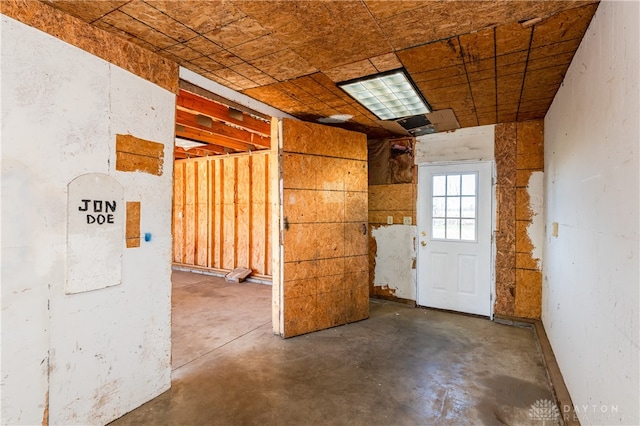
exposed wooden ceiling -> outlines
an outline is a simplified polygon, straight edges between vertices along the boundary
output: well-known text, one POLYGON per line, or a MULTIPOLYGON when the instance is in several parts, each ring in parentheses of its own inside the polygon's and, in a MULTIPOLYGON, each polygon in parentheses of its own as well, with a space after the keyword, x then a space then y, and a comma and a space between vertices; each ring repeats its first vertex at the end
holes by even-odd
POLYGON ((185 150, 177 147, 175 153, 176 158, 225 154, 240 152, 246 152, 269 148, 271 144, 270 125, 270 120, 231 107, 225 103, 216 102, 203 90, 191 87, 192 91, 196 93, 181 89, 177 97, 176 114, 176 137, 182 139, 204 143, 205 146, 185 150))
MULTIPOLYGON (((316 1, 225 0, 221 1, 123 0, 93 1, 41 0, 96 26, 115 33, 177 62, 184 67, 299 118, 312 121, 338 114, 353 115, 352 119, 338 126, 367 133, 371 137, 390 136, 373 115, 336 87, 337 82, 402 67, 406 69, 434 109, 453 109, 462 127, 532 119, 544 117, 597 7, 594 1, 408 1, 362 0, 316 1)), ((190 132, 207 130, 185 124, 195 122, 188 106, 179 106, 179 118, 190 132)), ((235 142, 256 145, 254 139, 235 142)))

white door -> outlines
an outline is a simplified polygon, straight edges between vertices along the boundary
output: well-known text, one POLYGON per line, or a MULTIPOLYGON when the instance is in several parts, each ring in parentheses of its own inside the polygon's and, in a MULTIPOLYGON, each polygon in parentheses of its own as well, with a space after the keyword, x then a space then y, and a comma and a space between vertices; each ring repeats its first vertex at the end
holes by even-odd
POLYGON ((418 305, 487 316, 491 315, 492 211, 492 162, 479 162, 444 165, 423 165, 419 167, 418 200, 418 286, 417 298, 418 305))

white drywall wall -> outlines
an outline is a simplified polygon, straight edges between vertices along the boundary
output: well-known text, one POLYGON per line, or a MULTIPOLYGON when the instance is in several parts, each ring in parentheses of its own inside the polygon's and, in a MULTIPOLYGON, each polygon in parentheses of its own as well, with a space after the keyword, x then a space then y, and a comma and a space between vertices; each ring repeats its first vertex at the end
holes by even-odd
MULTIPOLYGON (((2 377, 2 424, 40 424, 48 418, 49 424, 105 424, 167 389, 170 385, 170 339, 172 148, 175 102, 175 95, 117 67, 44 33, 2 15, 2 377), (67 243, 67 184, 85 173, 107 173, 123 186, 125 201, 141 201, 141 233, 150 233, 150 242, 141 241, 141 248, 123 248, 121 285, 73 294, 65 294, 67 243), (164 144, 164 173, 160 176, 115 170, 115 134, 127 134, 164 144)), ((93 249, 88 245, 85 252, 89 255, 93 249)))
POLYGON ((640 124, 639 51, 640 2, 601 2, 545 119, 545 143, 546 243, 543 266, 543 323, 582 424, 640 424, 639 341, 639 156, 640 124), (554 221, 559 224, 557 238, 552 235, 554 221))
POLYGON ((377 247, 374 277, 374 286, 379 286, 389 290, 390 294, 398 298, 416 300, 416 271, 415 267, 416 257, 415 244, 416 226, 402 225, 383 225, 372 229, 371 233, 376 242, 377 247))
POLYGON ((476 127, 459 129, 453 132, 437 133, 420 136, 417 139, 415 146, 415 155, 414 160, 415 164, 428 163, 460 161, 473 160, 494 160, 494 138, 495 125, 487 125, 476 127))

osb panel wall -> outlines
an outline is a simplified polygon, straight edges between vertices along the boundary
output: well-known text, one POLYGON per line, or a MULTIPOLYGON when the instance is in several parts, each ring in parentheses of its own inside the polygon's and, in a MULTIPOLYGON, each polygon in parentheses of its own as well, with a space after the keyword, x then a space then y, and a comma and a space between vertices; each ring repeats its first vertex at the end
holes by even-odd
POLYGON ((282 157, 284 241, 284 336, 288 337, 368 318, 367 177, 366 135, 299 121, 284 120, 282 157))
POLYGON ((495 129, 495 153, 497 173, 497 185, 496 190, 497 206, 496 255, 496 298, 494 310, 497 315, 515 316, 529 318, 539 318, 541 310, 541 293, 542 277, 539 265, 532 257, 533 246, 527 232, 527 226, 531 223, 532 217, 527 187, 532 172, 543 170, 544 159, 543 146, 543 121, 537 120, 528 122, 499 124, 495 129))
POLYGON ((225 271, 241 267, 251 268, 254 275, 271 276, 271 214, 269 206, 269 154, 258 154, 248 155, 177 160, 174 165, 173 256, 174 263, 225 271))
POLYGON ((544 163, 543 120, 517 123, 516 198, 515 218, 516 222, 516 258, 515 263, 516 273, 515 316, 529 318, 540 318, 541 314, 542 294, 542 273, 540 267, 539 259, 534 259, 532 253, 534 249, 528 230, 532 222, 533 213, 528 187, 532 173, 543 171, 544 163))
POLYGON ((174 93, 178 92, 179 69, 177 64, 152 52, 113 34, 100 29, 38 1, 12 0, 1 0, 1 13, 25 24, 38 29, 103 59, 174 93))
POLYGON ((414 182, 405 184, 385 185, 377 185, 369 186, 368 190, 369 194, 369 223, 373 225, 387 225, 389 216, 393 218, 393 224, 403 224, 404 218, 411 218, 411 224, 416 224, 416 194, 417 186, 414 182))

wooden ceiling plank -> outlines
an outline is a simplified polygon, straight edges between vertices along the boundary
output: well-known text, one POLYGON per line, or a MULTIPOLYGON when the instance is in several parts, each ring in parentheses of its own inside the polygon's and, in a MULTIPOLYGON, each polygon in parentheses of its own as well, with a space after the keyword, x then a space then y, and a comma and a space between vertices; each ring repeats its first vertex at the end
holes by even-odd
POLYGON ((100 18, 104 15, 127 3, 129 0, 116 0, 118 1, 106 0, 99 1, 91 0, 75 0, 71 1, 67 0, 44 0, 47 4, 70 14, 86 22, 90 23, 100 18))
POLYGON ((553 85, 561 83, 568 68, 569 64, 565 64, 557 66, 530 71, 527 71, 524 84, 525 89, 537 87, 543 87, 549 85, 553 85))
POLYGON ((512 53, 521 52, 525 52, 529 49, 532 31, 532 27, 525 28, 517 22, 513 22, 505 25, 499 25, 496 29, 496 55, 501 56, 512 53))
POLYGON ((455 66, 463 64, 459 42, 457 37, 456 37, 397 52, 399 58, 403 65, 411 74, 443 68, 455 66))
POLYGON ((413 73, 411 75, 414 82, 417 83, 440 79, 452 78, 461 75, 467 75, 463 64, 454 66, 442 68, 423 72, 413 73))
POLYGON ((177 44, 164 49, 164 52, 168 52, 177 57, 183 60, 187 61, 191 61, 202 56, 202 54, 184 44, 177 44))
POLYGON ((226 125, 220 122, 212 121, 210 126, 201 124, 198 120, 198 114, 194 114, 193 112, 183 110, 178 108, 176 112, 176 124, 215 134, 237 140, 238 142, 249 143, 264 148, 270 148, 270 139, 259 135, 226 125))
POLYGON ((479 81, 470 82, 471 90, 476 110, 480 108, 487 107, 493 107, 495 110, 496 100, 496 94, 495 79, 487 79, 479 81))
POLYGON ((534 60, 538 59, 562 54, 576 51, 580 43, 581 39, 575 39, 551 44, 534 48, 531 49, 529 57, 529 60, 534 60))
POLYGON ((527 62, 518 62, 520 63, 515 63, 503 66, 499 66, 496 70, 498 78, 500 78, 512 75, 518 75, 522 76, 527 68, 527 62))
POLYGON ((515 52, 512 53, 501 55, 496 56, 496 65, 499 69, 499 67, 505 66, 517 63, 525 63, 529 55, 527 50, 523 51, 515 52))
POLYGON ((187 46, 196 51, 200 53, 204 56, 207 56, 222 50, 222 48, 203 36, 198 36, 184 43, 187 46))
POLYGON ((186 91, 181 90, 177 99, 177 105, 181 107, 207 115, 214 119, 235 125, 266 137, 270 137, 271 127, 270 123, 256 119, 246 114, 243 115, 243 120, 238 120, 230 116, 229 112, 229 108, 223 105, 206 99, 186 91))
POLYGON ((235 21, 245 16, 247 16, 229 1, 218 1, 184 0, 179 1, 171 0, 145 0, 151 5, 173 18, 184 23, 190 28, 201 34, 205 34, 231 22, 235 21))
POLYGON ((219 70, 225 67, 221 64, 206 56, 202 56, 197 58, 190 60, 191 63, 207 71, 212 72, 219 70))
POLYGON ((139 38, 104 21, 99 20, 91 24, 96 27, 109 32, 117 35, 132 43, 136 44, 152 52, 158 52, 160 48, 149 43, 139 38))
POLYGON ((116 10, 100 18, 100 21, 103 21, 119 29, 135 36, 150 44, 162 49, 166 48, 177 43, 178 41, 148 26, 124 13, 119 10, 116 10))
POLYGON ((468 82, 466 75, 463 74, 434 80, 430 80, 417 83, 417 85, 423 93, 424 96, 428 98, 430 90, 434 90, 437 89, 456 85, 465 84, 468 82))
POLYGON ((267 55, 286 49, 287 46, 275 36, 272 33, 238 45, 230 48, 229 51, 246 61, 251 61, 260 57, 267 55))
POLYGON ((489 59, 493 60, 496 54, 495 49, 494 28, 489 28, 480 31, 464 34, 459 36, 459 41, 463 58, 466 64, 478 62, 484 59, 489 59))
POLYGON ((163 33, 180 42, 183 42, 198 36, 198 34, 181 23, 141 0, 133 0, 118 8, 123 12, 132 17, 140 21, 159 32, 163 33))
POLYGON ((485 69, 479 71, 469 72, 468 74, 468 78, 470 82, 475 81, 480 81, 488 79, 495 79, 495 69, 496 68, 493 67, 485 69))
POLYGON ((369 58, 371 62, 377 70, 379 72, 383 72, 392 70, 403 67, 396 54, 392 52, 369 58))
POLYGON ((538 24, 534 25, 533 30, 533 38, 531 44, 533 48, 546 45, 552 43, 574 39, 582 39, 593 16, 597 8, 598 4, 590 4, 582 7, 570 10, 562 11, 538 24))
POLYGON ((312 73, 318 70, 307 62, 304 58, 294 51, 290 49, 285 49, 250 61, 251 64, 262 70, 266 74, 279 81, 284 81, 288 80, 312 73))
POLYGON ((176 136, 200 142, 229 148, 241 151, 249 151, 251 147, 249 143, 242 143, 230 138, 220 135, 215 135, 211 133, 188 127, 176 127, 176 136))
POLYGON ((204 157, 212 155, 218 155, 227 154, 224 148, 219 146, 211 145, 206 145, 208 146, 196 147, 186 150, 182 147, 176 146, 174 150, 174 158, 181 159, 185 158, 204 157))
POLYGON ((374 66, 370 60, 367 59, 344 65, 324 71, 324 74, 328 76, 333 82, 340 82, 371 75, 378 73, 378 71, 374 66))
POLYGON ((263 27, 254 19, 250 17, 245 17, 227 24, 207 33, 206 37, 219 45, 227 49, 231 48, 256 39, 269 33, 270 32, 263 27))

